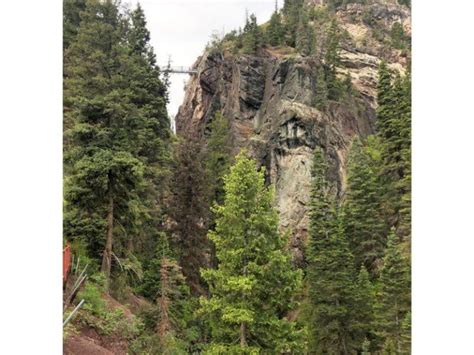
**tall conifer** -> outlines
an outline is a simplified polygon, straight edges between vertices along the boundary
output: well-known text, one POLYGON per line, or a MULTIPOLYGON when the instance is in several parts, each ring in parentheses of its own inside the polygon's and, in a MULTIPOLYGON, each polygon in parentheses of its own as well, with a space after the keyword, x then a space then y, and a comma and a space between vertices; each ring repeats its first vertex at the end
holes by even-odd
POLYGON ((256 162, 241 153, 225 179, 225 192, 224 203, 216 208, 216 228, 208 234, 211 240, 215 243, 219 265, 217 269, 204 269, 202 275, 209 284, 210 298, 201 298, 201 312, 210 325, 212 340, 209 351, 213 353, 251 353, 255 352, 282 353, 294 352, 299 349, 295 324, 286 318, 287 313, 294 307, 293 297, 300 284, 301 274, 293 269, 289 253, 285 250, 285 240, 278 231, 278 217, 273 205, 273 197, 272 190, 264 186, 264 172, 256 170, 256 162))

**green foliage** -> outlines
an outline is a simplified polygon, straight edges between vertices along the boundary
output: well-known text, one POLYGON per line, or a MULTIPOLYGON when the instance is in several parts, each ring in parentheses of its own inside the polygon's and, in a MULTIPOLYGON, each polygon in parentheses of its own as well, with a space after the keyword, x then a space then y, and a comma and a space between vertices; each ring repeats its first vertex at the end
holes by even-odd
POLYGON ((200 312, 209 324, 212 342, 209 351, 213 353, 224 348, 232 353, 238 349, 232 345, 236 339, 240 339, 240 349, 238 353, 250 353, 259 349, 272 352, 285 352, 298 350, 298 334, 295 324, 284 317, 286 313, 294 307, 293 296, 301 281, 301 273, 292 269, 289 254, 284 251, 285 241, 278 232, 278 216, 272 206, 273 202, 272 190, 264 186, 264 171, 256 171, 256 162, 242 153, 237 156, 235 164, 225 179, 225 192, 224 203, 214 209, 217 217, 215 230, 209 232, 209 237, 215 244, 219 265, 217 269, 204 269, 201 276, 209 283, 210 298, 201 298, 200 312))
POLYGON ((210 200, 219 204, 223 203, 224 191, 224 177, 228 172, 230 168, 232 157, 232 136, 230 130, 230 124, 228 118, 224 117, 221 112, 217 112, 209 125, 210 133, 207 141, 207 145, 205 153, 205 164, 210 187, 210 200))
POLYGON ((371 340, 375 338, 374 330, 375 324, 375 318, 374 311, 376 300, 375 288, 369 278, 369 274, 363 265, 359 273, 356 281, 355 300, 355 308, 357 311, 354 318, 354 323, 353 327, 355 340, 359 348, 363 352, 370 353, 371 347, 371 340))
POLYGON ((335 228, 335 205, 334 196, 330 194, 331 185, 327 179, 328 164, 324 157, 322 149, 316 148, 313 158, 311 174, 312 178, 311 187, 311 194, 309 216, 309 226, 311 237, 310 242, 310 248, 315 254, 319 248, 319 244, 324 244, 327 237, 333 233, 335 228))
POLYGON ((295 48, 303 55, 308 55, 312 54, 314 50, 313 46, 314 40, 315 35, 313 29, 310 27, 309 22, 308 9, 304 6, 299 9, 299 17, 295 35, 295 48))
MULTIPOLYGON (((410 269, 409 262, 404 255, 400 244, 393 230, 392 230, 388 238, 388 244, 385 258, 380 280, 380 289, 377 295, 377 300, 376 309, 377 313, 376 326, 377 333, 385 347, 391 347, 395 348, 397 353, 401 353, 401 349, 403 342, 402 335, 407 333, 407 321, 403 327, 403 322, 410 311, 411 304, 410 281, 410 269)), ((405 334, 405 343, 407 339, 405 334)))
POLYGON ((286 44, 292 47, 296 47, 296 35, 299 21, 300 17, 300 12, 304 4, 304 0, 285 0, 283 9, 283 13, 285 18, 286 38, 286 44))
POLYGON ((80 13, 85 10, 86 4, 86 0, 64 0, 63 5, 63 49, 67 48, 74 40, 77 34, 81 19, 80 13))
POLYGON ((409 37, 405 34, 402 24, 401 24, 397 22, 393 24, 393 25, 390 32, 391 43, 394 48, 399 49, 408 49, 410 45, 409 41, 409 37))
POLYGON ((171 195, 168 201, 168 214, 172 222, 170 229, 172 236, 172 246, 176 251, 179 263, 183 268, 183 273, 194 295, 199 295, 205 292, 203 283, 200 276, 199 269, 208 265, 209 243, 206 234, 209 221, 209 191, 210 187, 205 167, 202 143, 191 137, 187 137, 178 142, 175 148, 173 172, 172 176, 171 195))
POLYGON ((270 45, 275 46, 279 46, 284 43, 285 31, 282 21, 281 14, 275 8, 275 12, 272 14, 267 30, 267 37, 270 45))
POLYGON ((326 110, 328 106, 328 95, 329 95, 327 86, 324 73, 324 69, 321 67, 317 67, 316 72, 316 89, 314 101, 314 106, 322 111, 326 110))
POLYGON ((149 45, 149 34, 141 7, 131 12, 130 16, 121 14, 115 2, 90 0, 80 15, 81 22, 74 39, 64 51, 64 71, 65 139, 65 212, 64 231, 68 239, 81 239, 86 241, 90 255, 98 260, 102 255, 102 269, 108 277, 111 273, 112 253, 119 258, 133 260, 126 256, 138 234, 150 232, 145 226, 160 223, 156 216, 159 209, 156 202, 164 187, 160 183, 166 175, 166 166, 169 156, 165 142, 170 138, 169 121, 166 110, 166 88, 160 80, 152 49, 149 45))
POLYGON ((77 297, 79 299, 84 299, 85 303, 84 304, 83 309, 90 311, 93 314, 97 316, 103 316, 107 313, 106 304, 102 297, 103 289, 97 284, 93 282, 89 281, 90 282, 86 282, 84 287, 79 293, 77 297))
POLYGON ((264 43, 263 42, 263 34, 260 28, 257 23, 257 19, 255 15, 251 14, 249 18, 246 21, 245 27, 244 27, 242 43, 243 52, 247 54, 252 54, 256 53, 257 49, 261 47, 264 43))
POLYGON ((146 269, 144 273, 142 282, 137 286, 136 290, 142 295, 151 301, 155 301, 158 295, 160 286, 160 275, 161 261, 163 257, 172 258, 173 254, 171 250, 168 242, 167 237, 163 232, 158 235, 158 240, 156 244, 155 253, 153 257, 146 264, 146 269))
POLYGON ((355 330, 355 318, 356 290, 354 281, 353 258, 341 227, 339 226, 333 232, 314 244, 308 257, 307 280, 309 284, 309 296, 312 307, 312 315, 309 327, 310 333, 310 348, 316 349, 318 353, 351 353, 357 346, 353 334, 355 330))
POLYGON ((310 309, 310 313, 308 321, 309 333, 309 348, 319 353, 350 353, 362 350, 363 342, 370 333, 373 301, 372 297, 373 291, 367 272, 363 267, 357 279, 355 274, 354 261, 345 232, 343 222, 344 216, 338 213, 335 197, 331 193, 330 184, 326 178, 328 166, 321 149, 316 148, 313 160, 310 211, 310 237, 307 252, 308 265, 306 279, 310 309))
POLYGON ((411 354, 411 311, 408 311, 402 323, 401 341, 401 345, 402 353, 405 354, 411 354))
POLYGON ((409 240, 411 220, 411 83, 410 72, 404 77, 397 76, 393 81, 392 73, 383 61, 379 70, 378 92, 377 99, 378 103, 377 114, 377 134, 382 143, 382 174, 386 188, 386 199, 388 203, 389 214, 393 216, 390 222, 397 227, 397 235, 402 236, 409 240))
POLYGON ((379 143, 372 137, 365 146, 357 137, 353 142, 349 153, 348 168, 348 183, 344 208, 344 220, 345 232, 350 241, 351 249, 355 257, 355 264, 358 270, 362 264, 370 271, 371 277, 375 279, 379 275, 386 244, 386 234, 388 230, 384 221, 383 206, 383 192, 379 178, 381 160, 380 162, 379 143))
POLYGON ((126 339, 134 339, 143 329, 143 323, 138 319, 134 317, 130 319, 124 316, 124 311, 119 308, 112 310, 109 309, 103 295, 106 290, 106 280, 104 274, 101 273, 93 275, 88 279, 83 288, 76 297, 85 301, 79 313, 79 323, 89 326, 97 330, 101 335, 110 335, 114 334, 126 339))
POLYGON ((400 5, 404 5, 410 8, 411 6, 411 0, 397 0, 398 4, 400 5))

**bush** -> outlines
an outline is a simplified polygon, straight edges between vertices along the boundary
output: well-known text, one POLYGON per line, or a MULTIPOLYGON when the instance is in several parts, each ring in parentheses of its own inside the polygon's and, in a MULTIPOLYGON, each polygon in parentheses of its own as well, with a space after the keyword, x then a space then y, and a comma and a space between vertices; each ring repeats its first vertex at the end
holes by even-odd
MULTIPOLYGON (((85 283, 84 289, 80 291, 78 295, 78 299, 84 299, 85 302, 82 309, 89 311, 94 315, 100 317, 104 316, 107 311, 105 302, 102 298, 102 291, 99 285, 89 281, 85 283)), ((91 280, 92 282, 95 275, 91 276, 91 280)))

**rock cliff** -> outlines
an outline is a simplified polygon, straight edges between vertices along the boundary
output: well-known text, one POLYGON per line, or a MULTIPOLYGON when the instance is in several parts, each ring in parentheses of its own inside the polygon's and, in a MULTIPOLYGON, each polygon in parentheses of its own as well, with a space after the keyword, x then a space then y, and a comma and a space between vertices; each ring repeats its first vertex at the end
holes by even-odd
POLYGON ((342 75, 349 74, 356 94, 339 102, 332 101, 324 112, 317 109, 313 105, 316 93, 315 69, 322 65, 318 59, 275 48, 262 48, 254 55, 235 55, 225 51, 211 50, 205 52, 195 63, 197 74, 192 76, 187 85, 184 101, 176 117, 177 135, 194 135, 205 140, 208 124, 216 111, 220 111, 230 120, 235 152, 245 147, 266 170, 268 182, 275 185, 276 205, 279 211, 281 228, 291 232, 290 246, 296 263, 304 261, 304 246, 308 231, 308 209, 312 152, 316 146, 322 147, 331 165, 329 177, 334 183, 334 193, 342 196, 345 187, 347 152, 355 135, 366 136, 374 132, 375 119, 377 71, 379 63, 384 58, 395 71, 404 72, 409 61, 407 53, 387 45, 390 31, 395 23, 401 24, 406 34, 411 34, 409 8, 391 3, 376 3, 371 5, 349 4, 337 10, 335 15, 339 25, 347 35, 341 46, 340 64, 336 71, 342 75))

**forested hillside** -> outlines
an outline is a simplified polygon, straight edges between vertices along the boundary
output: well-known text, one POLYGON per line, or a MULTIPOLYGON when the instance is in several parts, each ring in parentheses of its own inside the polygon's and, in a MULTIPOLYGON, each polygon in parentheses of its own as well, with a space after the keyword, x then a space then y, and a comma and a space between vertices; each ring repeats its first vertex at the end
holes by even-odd
POLYGON ((186 96, 176 118, 177 134, 172 133, 167 111, 169 74, 158 68, 145 17, 142 7, 128 8, 112 0, 64 0, 64 243, 72 246, 74 279, 86 268, 87 276, 72 304, 65 309, 67 315, 82 298, 86 302, 64 329, 65 354, 410 354, 411 341, 411 157, 410 2, 403 1, 362 0, 328 1, 285 0, 282 10, 276 8, 270 20, 260 26, 252 13, 240 29, 211 39, 187 85, 186 96))

